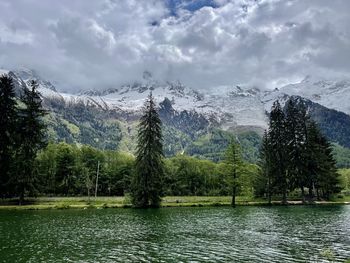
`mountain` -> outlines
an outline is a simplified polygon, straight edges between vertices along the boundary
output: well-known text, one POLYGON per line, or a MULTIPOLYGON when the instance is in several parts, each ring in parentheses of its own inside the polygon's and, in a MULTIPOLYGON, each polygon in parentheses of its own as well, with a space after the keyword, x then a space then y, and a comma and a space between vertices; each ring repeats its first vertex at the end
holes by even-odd
POLYGON ((153 79, 152 75, 148 72, 144 73, 142 81, 103 90, 91 90, 73 94, 60 92, 51 82, 43 79, 34 71, 25 69, 10 71, 0 69, 0 73, 9 74, 14 80, 18 95, 29 80, 36 80, 39 84, 39 91, 43 98, 44 105, 50 112, 47 118, 49 129, 49 136, 52 140, 59 141, 63 140, 70 143, 89 144, 99 148, 108 149, 118 149, 132 152, 135 147, 135 139, 137 123, 145 100, 151 91, 159 107, 159 113, 164 125, 164 138, 165 152, 168 156, 180 153, 184 153, 208 159, 219 160, 233 132, 244 146, 244 154, 247 159, 253 162, 257 160, 261 133, 267 128, 268 114, 273 102, 278 98, 283 105, 291 96, 296 96, 305 101, 313 118, 317 121, 325 135, 341 147, 350 147, 350 114, 349 106, 345 103, 350 97, 350 81, 340 81, 318 80, 308 77, 299 83, 289 85, 270 91, 265 91, 255 87, 246 87, 237 85, 214 87, 205 91, 196 90, 186 86, 178 81, 161 82, 153 79))
POLYGON ((209 122, 208 125, 214 126, 226 130, 231 130, 240 127, 247 127, 262 132, 266 127, 267 120, 263 105, 259 96, 260 91, 256 89, 251 89, 243 90, 240 86, 219 87, 208 92, 203 92, 192 89, 184 85, 178 81, 161 83, 152 79, 151 75, 147 73, 147 77, 144 81, 126 85, 116 88, 99 91, 86 91, 76 95, 68 94, 61 94, 66 101, 82 101, 87 105, 94 106, 106 110, 117 110, 132 114, 138 114, 140 113, 145 100, 151 91, 157 103, 162 103, 166 98, 173 109, 179 113, 184 112, 196 114, 203 117, 209 122))
POLYGON ((324 80, 316 79, 310 76, 308 76, 299 83, 287 85, 279 89, 276 93, 281 94, 296 95, 310 100, 328 108, 333 109, 350 115, 350 80, 324 80))

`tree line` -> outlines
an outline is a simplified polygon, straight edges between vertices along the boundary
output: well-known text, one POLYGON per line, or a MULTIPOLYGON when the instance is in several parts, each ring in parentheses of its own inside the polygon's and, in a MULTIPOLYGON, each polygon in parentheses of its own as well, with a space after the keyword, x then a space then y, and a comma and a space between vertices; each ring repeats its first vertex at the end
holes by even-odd
MULTIPOLYGON (((97 190, 97 196, 122 196, 131 194, 133 177, 136 173, 135 156, 129 153, 108 150, 103 151, 86 145, 80 146, 63 143, 48 143, 46 147, 39 151, 33 164, 32 178, 34 183, 26 189, 26 196, 93 196, 97 190)), ((203 160, 185 155, 179 155, 163 159, 163 174, 159 181, 161 185, 161 191, 160 196, 226 196, 232 193, 232 172, 233 166, 225 161, 218 163, 208 160, 203 160)), ((237 195, 254 196, 255 182, 259 175, 259 166, 242 161, 241 165, 237 166, 239 176, 236 188, 237 195)), ((18 195, 14 192, 12 196, 18 195)))

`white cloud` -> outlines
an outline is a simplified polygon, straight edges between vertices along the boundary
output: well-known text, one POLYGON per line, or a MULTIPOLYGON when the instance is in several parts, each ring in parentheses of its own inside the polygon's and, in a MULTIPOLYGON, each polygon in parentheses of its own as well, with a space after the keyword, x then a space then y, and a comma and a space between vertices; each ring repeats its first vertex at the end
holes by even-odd
POLYGON ((318 75, 331 78, 348 76, 350 71, 350 28, 349 1, 308 0, 215 0, 217 8, 206 6, 193 12, 186 10, 188 4, 178 3, 176 12, 177 16, 171 16, 172 12, 168 7, 165 0, 139 1, 135 0, 73 1, 2 0, 0 4, 0 67, 15 67, 22 65, 34 68, 50 79, 55 79, 64 89, 102 88, 140 79, 144 70, 152 71, 159 79, 178 79, 196 88, 200 88, 237 83, 241 84, 245 83, 273 88, 280 83, 301 79, 306 75, 318 75))

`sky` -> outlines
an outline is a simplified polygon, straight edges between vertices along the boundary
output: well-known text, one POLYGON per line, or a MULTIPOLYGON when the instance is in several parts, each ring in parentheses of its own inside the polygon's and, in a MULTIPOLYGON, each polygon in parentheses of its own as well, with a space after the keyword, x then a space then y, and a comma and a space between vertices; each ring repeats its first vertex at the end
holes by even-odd
POLYGON ((149 71, 158 81, 177 80, 191 87, 204 90, 208 88, 225 85, 246 85, 269 89, 300 81, 307 75, 322 78, 348 78, 350 74, 350 1, 346 0, 93 0, 66 0, 54 1, 32 0, 0 0, 0 68, 11 69, 22 67, 34 69, 45 78, 53 81, 59 89, 75 92, 86 89, 104 89, 140 80, 144 71, 149 71))

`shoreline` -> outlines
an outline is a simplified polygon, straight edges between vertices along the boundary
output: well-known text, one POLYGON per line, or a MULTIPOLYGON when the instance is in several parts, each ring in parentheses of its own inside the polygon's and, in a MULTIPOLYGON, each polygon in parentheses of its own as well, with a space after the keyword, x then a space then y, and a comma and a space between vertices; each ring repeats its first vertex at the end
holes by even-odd
MULTIPOLYGON (((0 201, 0 211, 5 210, 52 210, 75 209, 96 209, 119 208, 132 208, 131 204, 125 197, 100 197, 87 199, 87 197, 41 197, 37 198, 29 198, 26 200, 26 204, 20 205, 16 204, 14 199, 0 201)), ((231 207, 230 196, 210 196, 212 197, 204 196, 185 196, 179 197, 173 196, 171 197, 164 197, 160 208, 187 207, 231 207)), ((309 206, 334 205, 350 205, 350 202, 347 197, 345 200, 327 201, 317 201, 304 203, 299 200, 290 200, 287 204, 283 204, 279 201, 272 201, 272 204, 270 205, 264 200, 247 200, 243 196, 236 203, 237 207, 241 206, 298 206, 302 205, 309 206)))

